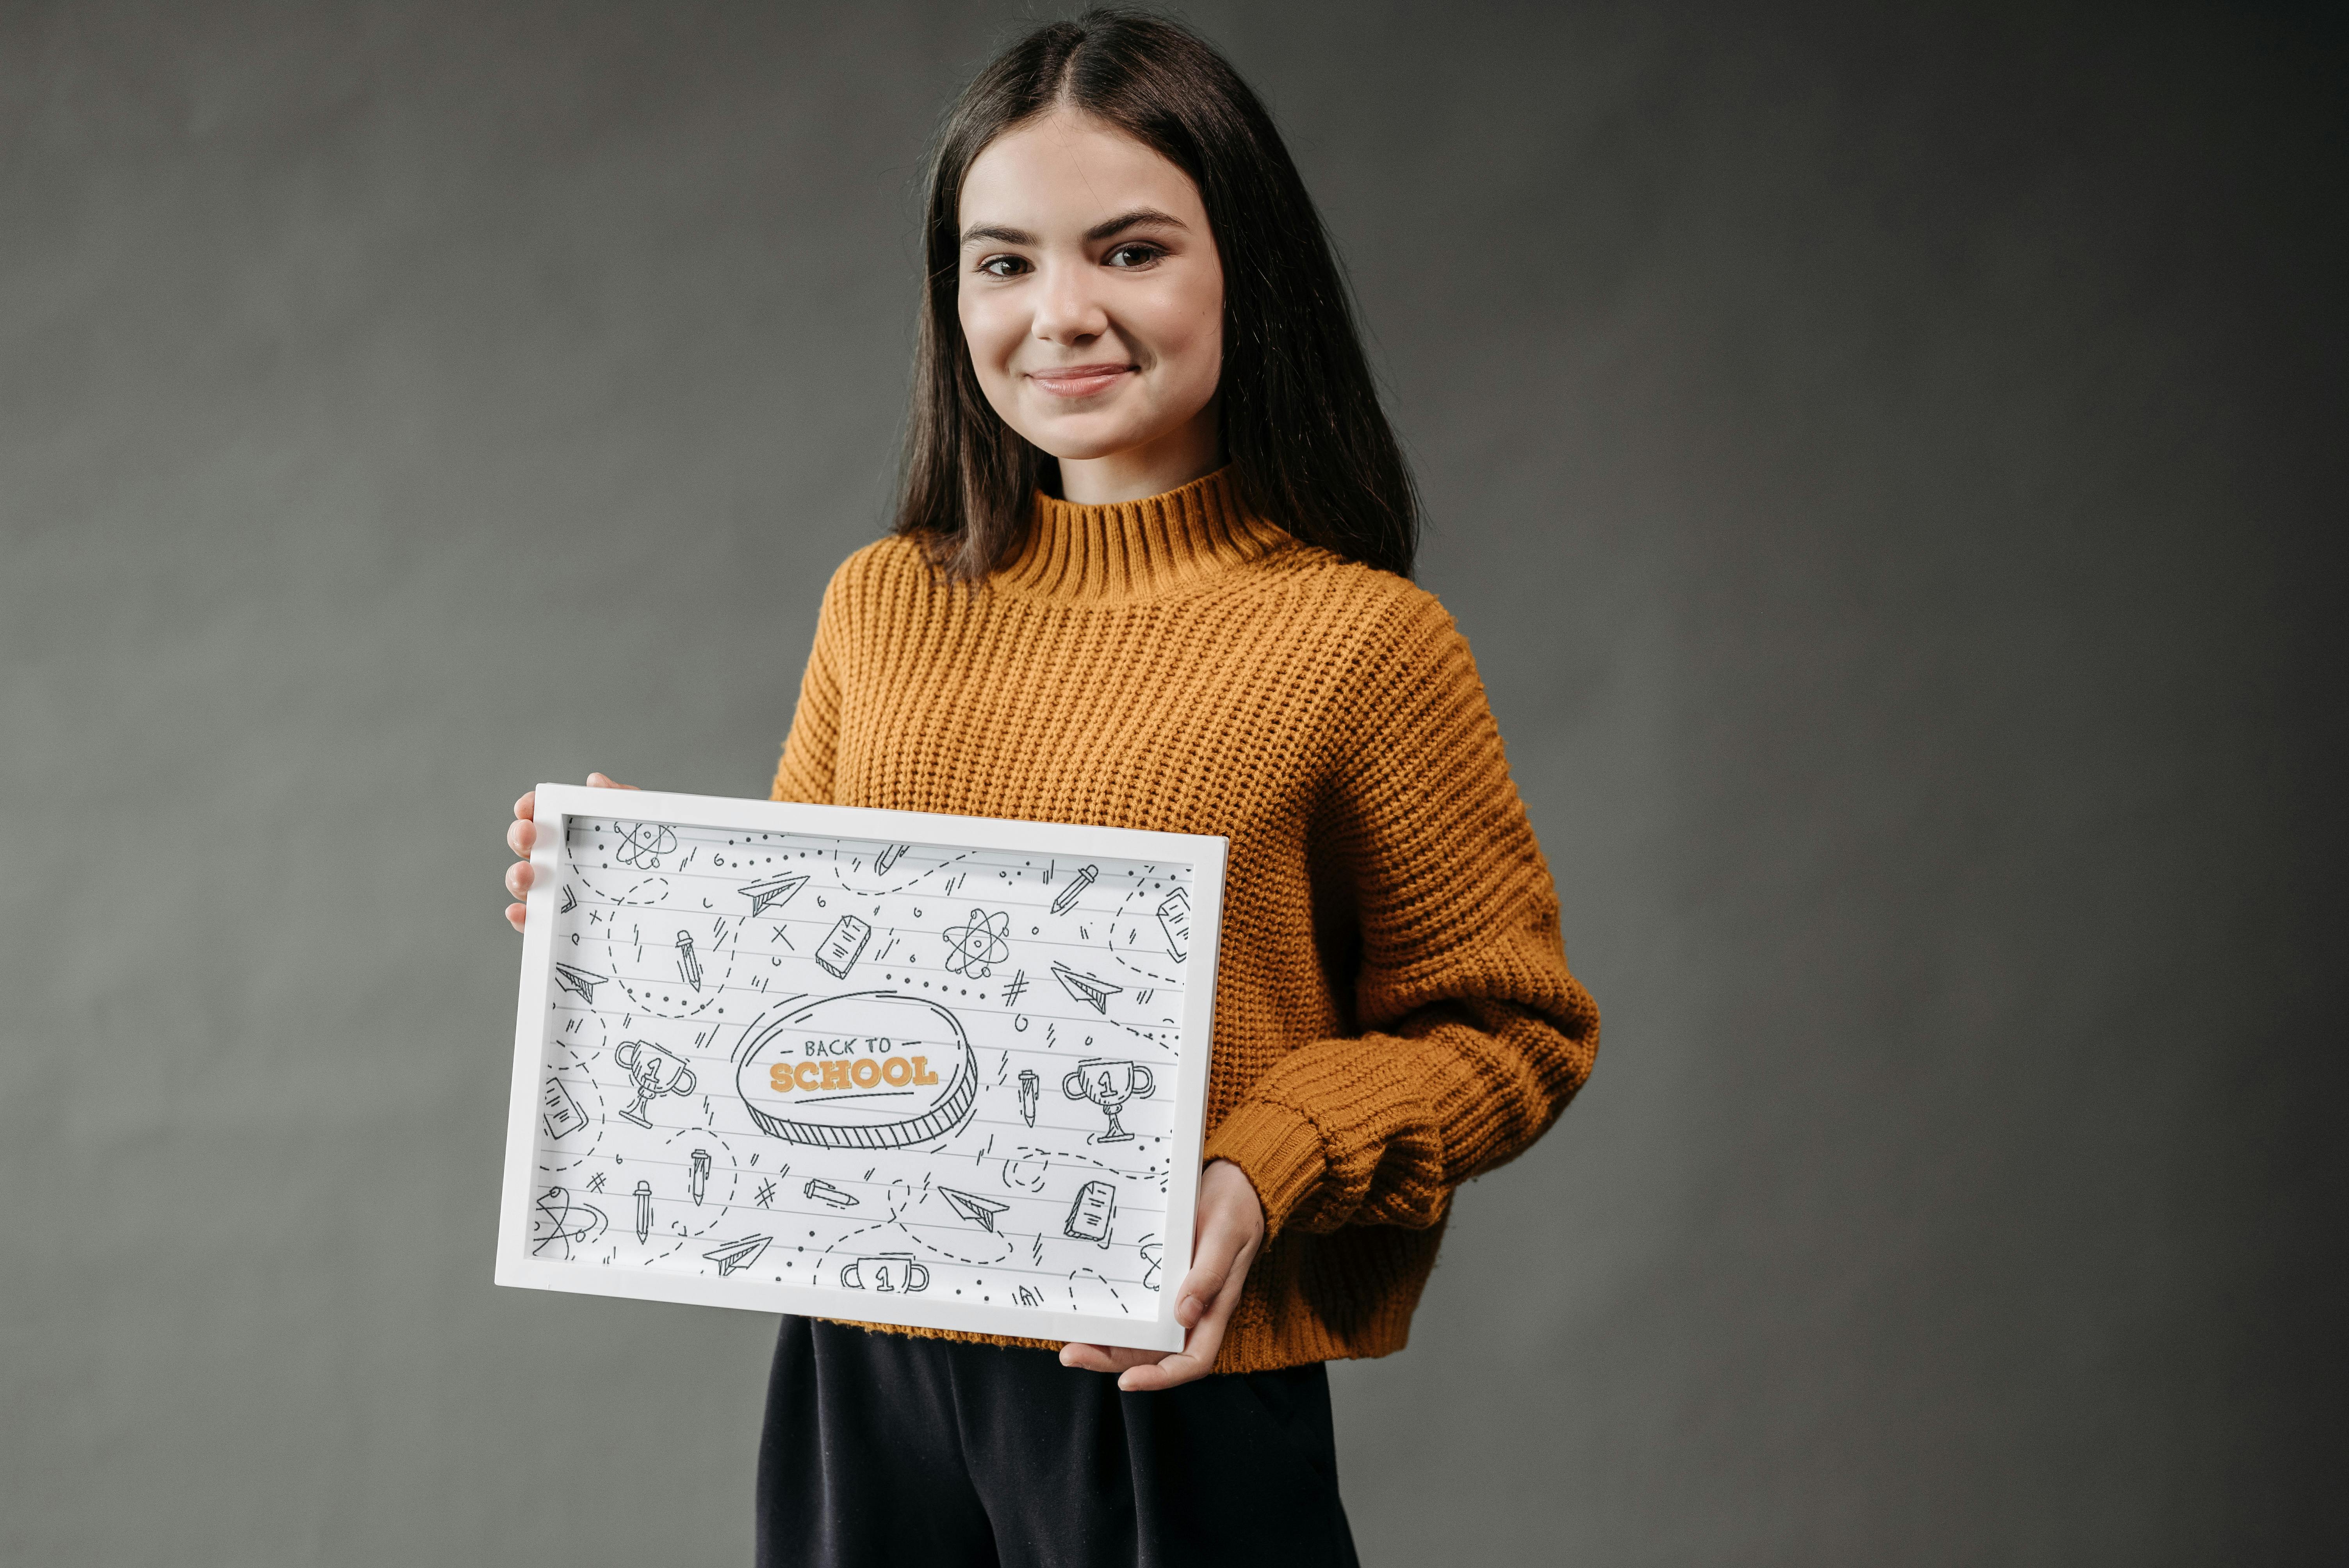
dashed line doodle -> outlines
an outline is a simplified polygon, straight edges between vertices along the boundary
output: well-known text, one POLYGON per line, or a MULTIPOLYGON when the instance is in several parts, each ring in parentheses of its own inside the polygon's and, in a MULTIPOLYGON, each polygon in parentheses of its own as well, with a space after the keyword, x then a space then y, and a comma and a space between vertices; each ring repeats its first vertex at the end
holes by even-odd
POLYGON ((860 1291, 865 1299, 1024 1307, 1110 1317, 1157 1315, 1168 1190, 1180 1157, 1172 1090, 1187 1041, 1179 1029, 1194 910, 1206 900, 1185 869, 1094 854, 1081 861, 1023 852, 602 819, 565 815, 561 865, 546 882, 569 891, 552 920, 561 964, 548 963, 542 1068, 531 1087, 531 1255, 578 1266, 860 1291))

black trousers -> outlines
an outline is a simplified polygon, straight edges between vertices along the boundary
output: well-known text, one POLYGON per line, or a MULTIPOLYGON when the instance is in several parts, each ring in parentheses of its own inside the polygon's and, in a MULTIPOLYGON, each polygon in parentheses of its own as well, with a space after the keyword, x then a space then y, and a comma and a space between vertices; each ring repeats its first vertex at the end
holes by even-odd
POLYGON ((1121 1394, 1112 1377, 1062 1367, 1054 1353, 874 1333, 819 1320, 785 1316, 773 1365, 759 1460, 757 1561, 763 1568, 862 1568, 916 1563, 930 1568, 1093 1568, 1099 1565, 1319 1568, 1357 1563, 1338 1491, 1327 1376, 1320 1364, 1270 1373, 1209 1377, 1163 1393, 1121 1394))

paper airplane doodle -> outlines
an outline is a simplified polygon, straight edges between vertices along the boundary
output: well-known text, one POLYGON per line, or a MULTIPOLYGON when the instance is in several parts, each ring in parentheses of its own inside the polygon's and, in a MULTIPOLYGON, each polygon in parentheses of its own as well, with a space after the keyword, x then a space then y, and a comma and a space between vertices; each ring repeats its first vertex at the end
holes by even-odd
POLYGON ((1099 876, 1098 867, 1087 865, 1075 873, 1070 885, 1056 897, 1051 906, 1051 913, 1057 915, 1066 913, 1099 876))
POLYGON ((579 901, 575 892, 567 883, 563 886, 564 902, 559 907, 559 912, 567 913, 577 907, 579 901))
POLYGON ((794 873, 780 875, 744 884, 738 891, 751 901, 750 913, 755 916, 773 904, 787 903, 810 880, 806 874, 794 873))
POLYGON ((568 1088, 557 1077, 550 1076, 545 1081, 542 1093, 542 1119, 550 1139, 559 1140, 586 1124, 586 1119, 568 1088))
POLYGON ((974 908, 966 924, 947 928, 944 936, 953 948, 945 960, 946 971, 976 979, 988 977, 992 965, 1009 956, 1009 913, 1002 911, 990 915, 974 908))
POLYGON ((811 1179, 803 1188, 804 1196, 840 1208, 857 1206, 860 1200, 840 1188, 822 1179, 811 1179))
POLYGON ((837 978, 844 979, 872 938, 874 927, 855 915, 842 915, 816 951, 816 963, 837 978))
POLYGON ((1190 901, 1187 890, 1178 885, 1156 907, 1155 915, 1167 939, 1170 955, 1178 962, 1186 961, 1189 944, 1190 922, 1190 901))
POLYGON ((725 1243, 702 1254, 706 1258, 718 1264, 720 1276, 726 1276, 754 1263, 771 1243, 772 1238, 766 1235, 755 1235, 725 1243))
POLYGON ((606 981, 607 977, 563 963, 555 963, 554 969, 558 989, 576 994, 591 1007, 594 1004, 594 989, 606 981))
POLYGON ((1105 1016, 1108 996, 1122 991, 1123 987, 1107 983, 1092 975, 1081 974, 1058 962, 1051 964, 1051 972, 1073 999, 1092 1006, 1105 1016))
POLYGON ((964 1218, 978 1224, 991 1233, 995 1230, 995 1217, 1010 1207, 1008 1203, 984 1198, 957 1190, 941 1186, 936 1190, 964 1218))
POLYGON ((680 977, 696 992, 700 991, 702 976, 692 937, 689 933, 680 931, 677 935, 676 944, 680 977))

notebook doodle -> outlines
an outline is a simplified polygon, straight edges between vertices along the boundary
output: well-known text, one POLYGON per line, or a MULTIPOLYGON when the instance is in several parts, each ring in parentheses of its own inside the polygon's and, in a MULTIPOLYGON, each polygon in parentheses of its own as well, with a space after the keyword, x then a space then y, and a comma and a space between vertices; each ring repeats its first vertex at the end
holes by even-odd
POLYGON ((563 906, 551 910, 555 944, 533 1132, 536 1140, 529 1253, 577 1266, 777 1282, 832 1291, 1124 1316, 1155 1315, 1174 1154, 1174 1077, 1194 900, 1189 868, 1094 857, 1081 863, 1013 851, 573 816, 565 819, 563 906))

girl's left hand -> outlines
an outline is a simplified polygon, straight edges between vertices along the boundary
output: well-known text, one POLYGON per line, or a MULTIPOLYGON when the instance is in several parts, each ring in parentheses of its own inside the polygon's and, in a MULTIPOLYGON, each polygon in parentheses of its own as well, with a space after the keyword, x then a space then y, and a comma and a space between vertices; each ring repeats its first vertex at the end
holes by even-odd
POLYGON ((1195 1229, 1194 1262, 1180 1288, 1175 1316, 1187 1331, 1184 1349, 1170 1356, 1144 1349, 1069 1343, 1060 1352, 1063 1366, 1118 1375, 1122 1392, 1163 1391, 1211 1372, 1231 1315, 1240 1296, 1248 1268, 1263 1243, 1266 1227, 1262 1206, 1248 1179, 1235 1164, 1220 1160, 1208 1164, 1202 1174, 1195 1229))

